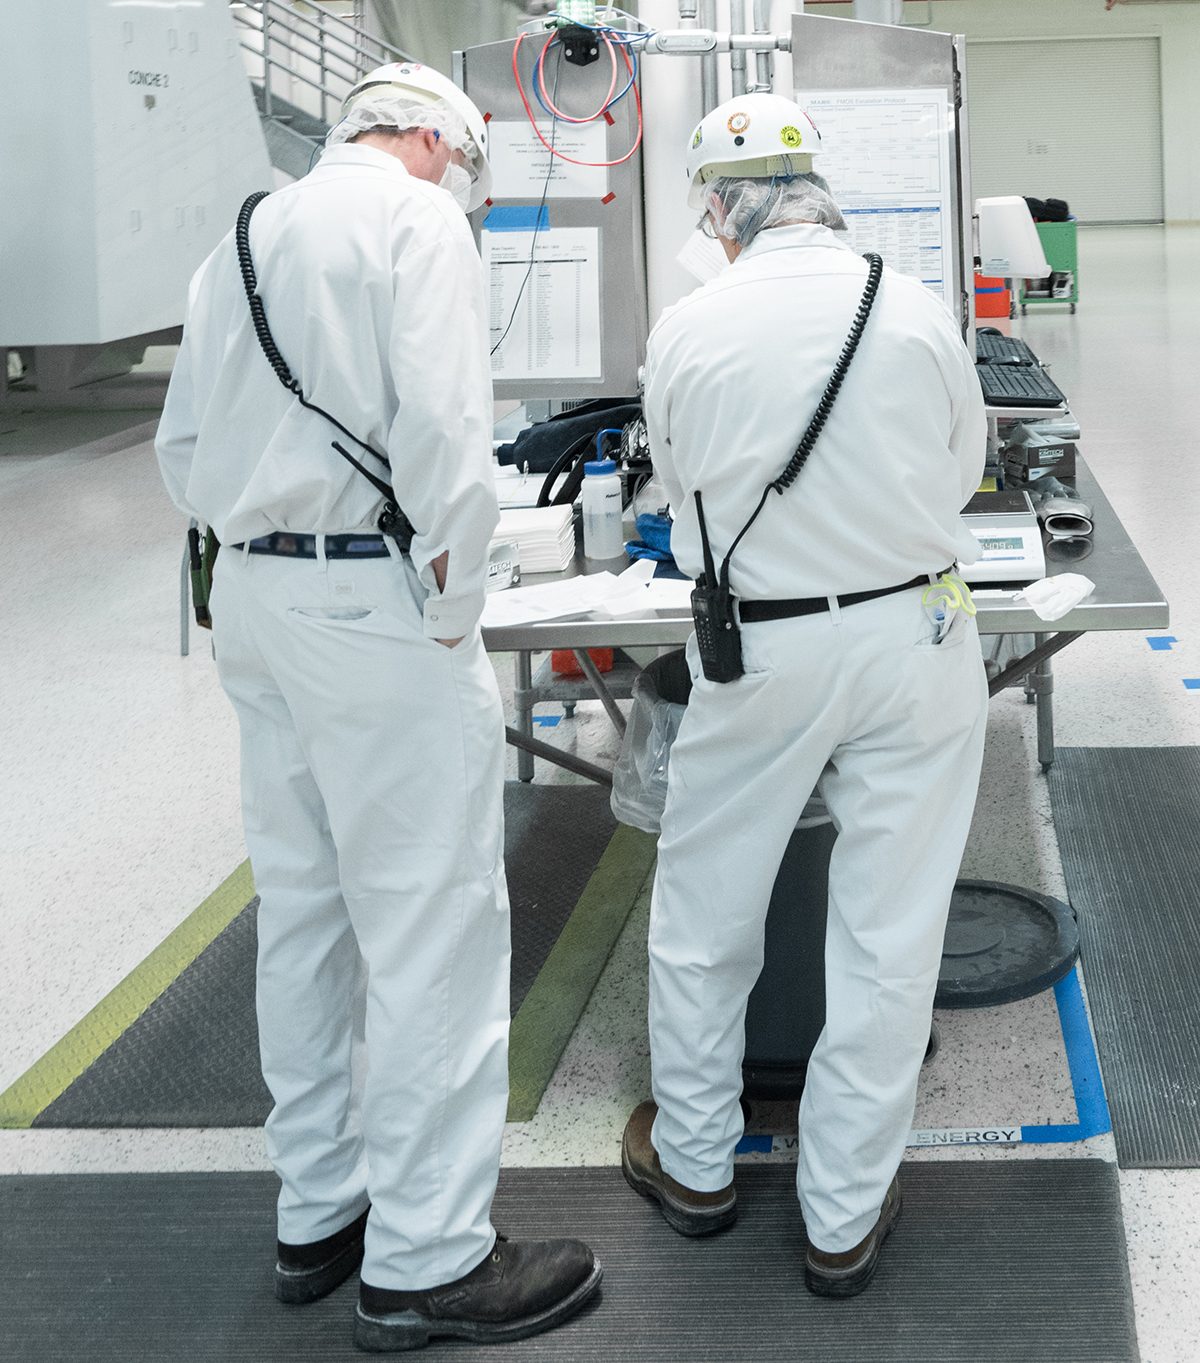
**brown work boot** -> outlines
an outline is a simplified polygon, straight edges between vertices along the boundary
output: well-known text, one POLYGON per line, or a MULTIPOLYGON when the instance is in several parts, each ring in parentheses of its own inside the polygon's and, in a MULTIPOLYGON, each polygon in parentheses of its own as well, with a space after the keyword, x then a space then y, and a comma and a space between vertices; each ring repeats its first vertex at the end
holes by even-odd
POLYGON ((857 1246, 843 1253, 827 1253, 810 1244, 806 1253, 805 1278, 807 1289, 814 1294, 829 1297, 850 1297, 859 1294, 868 1286, 876 1271, 882 1246, 899 1216, 902 1204, 900 1185, 896 1176, 888 1188, 878 1220, 872 1230, 857 1246))
POLYGON ((685 1236, 705 1236, 721 1230, 736 1221, 736 1198, 733 1183, 718 1192, 704 1193, 689 1189, 664 1172, 650 1136, 658 1108, 653 1101, 646 1101, 635 1109, 625 1128, 622 1145, 622 1168, 626 1180, 636 1192, 659 1203, 664 1219, 673 1229, 685 1236))
POLYGON ((511 1242, 499 1235, 492 1253, 468 1273, 451 1283, 424 1290, 403 1291, 377 1288, 362 1281, 355 1320, 354 1343, 362 1350, 377 1352, 401 1351, 425 1347, 434 1336, 456 1337, 479 1343, 500 1343, 526 1338, 561 1324, 579 1311, 598 1291, 603 1273, 587 1245, 569 1239, 511 1242))

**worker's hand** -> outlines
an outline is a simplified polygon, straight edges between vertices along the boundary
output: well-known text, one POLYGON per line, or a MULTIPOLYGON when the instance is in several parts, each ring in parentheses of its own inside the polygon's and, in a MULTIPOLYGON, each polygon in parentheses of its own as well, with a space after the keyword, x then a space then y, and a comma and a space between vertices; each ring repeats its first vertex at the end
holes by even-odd
POLYGON ((457 647, 465 636, 461 636, 453 639, 436 639, 435 642, 451 650, 457 647))

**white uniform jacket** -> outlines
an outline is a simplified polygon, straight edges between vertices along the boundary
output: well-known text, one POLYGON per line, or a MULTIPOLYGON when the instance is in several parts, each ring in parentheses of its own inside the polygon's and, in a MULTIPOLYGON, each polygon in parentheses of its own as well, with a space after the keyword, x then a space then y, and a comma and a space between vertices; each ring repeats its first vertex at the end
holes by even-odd
POLYGON ((469 634, 483 607, 487 545, 499 517, 491 472, 491 385, 481 264, 466 219, 447 192, 410 175, 398 159, 376 149, 345 144, 325 152, 314 172, 263 200, 251 221, 250 243, 271 333, 305 394, 390 461, 390 472, 284 389, 270 368, 253 332, 231 232, 198 270, 191 284, 183 344, 174 369, 156 444, 167 488, 180 509, 213 527, 225 545, 284 530, 332 533, 374 529, 383 498, 330 444, 336 438, 393 488, 417 532, 411 558, 429 595, 424 608, 425 635, 444 638, 469 634), (439 593, 429 564, 445 550, 450 550, 445 592, 439 593))
MULTIPOLYGON (((872 316, 829 420, 796 483, 781 495, 773 494, 731 561, 731 585, 746 600, 827 596, 888 587, 977 558, 979 548, 958 514, 979 483, 986 454, 986 416, 974 364, 946 308, 918 282, 885 269, 872 316)), ((649 336, 644 400, 651 452, 676 517, 671 546, 682 571, 697 577, 703 565, 693 492, 700 489, 717 567, 757 504, 765 486, 784 470, 807 427, 847 337, 867 276, 867 263, 827 228, 802 224, 763 231, 724 273, 665 312, 649 336)))

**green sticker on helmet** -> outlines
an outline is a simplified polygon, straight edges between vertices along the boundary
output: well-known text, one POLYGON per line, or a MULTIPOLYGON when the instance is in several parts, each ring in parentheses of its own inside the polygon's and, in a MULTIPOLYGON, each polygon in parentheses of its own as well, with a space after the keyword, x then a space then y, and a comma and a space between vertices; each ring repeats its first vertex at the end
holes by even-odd
POLYGON ((696 149, 701 145, 703 138, 702 130, 698 127, 694 134, 691 145, 692 149, 696 149))
POLYGON ((803 141, 802 135, 799 129, 794 126, 789 125, 782 128, 780 134, 782 143, 789 149, 795 149, 801 146, 803 141))

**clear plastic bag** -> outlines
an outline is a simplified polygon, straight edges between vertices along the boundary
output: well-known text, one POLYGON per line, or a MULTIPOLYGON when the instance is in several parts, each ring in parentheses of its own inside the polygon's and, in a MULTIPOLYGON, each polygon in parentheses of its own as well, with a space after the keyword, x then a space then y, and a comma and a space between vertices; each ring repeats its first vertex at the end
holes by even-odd
POLYGON ((690 683, 683 652, 677 652, 657 659, 635 678, 632 690, 632 705, 619 759, 614 770, 611 808, 618 821, 653 834, 658 834, 665 805, 670 751, 685 712, 690 683), (667 697, 683 695, 679 701, 663 697, 667 697))
MULTIPOLYGON (((654 835, 659 833, 667 795, 670 753, 684 715, 692 684, 683 649, 655 659, 633 682, 631 708, 620 754, 613 773, 613 785, 610 805, 616 820, 654 835)), ((810 797, 796 826, 801 830, 830 822, 828 812, 816 791, 810 797)))

